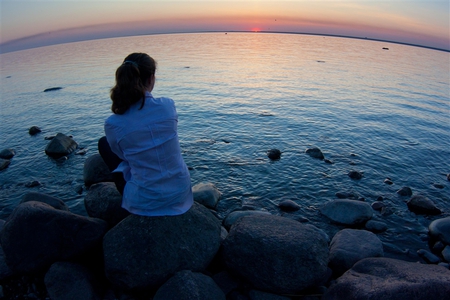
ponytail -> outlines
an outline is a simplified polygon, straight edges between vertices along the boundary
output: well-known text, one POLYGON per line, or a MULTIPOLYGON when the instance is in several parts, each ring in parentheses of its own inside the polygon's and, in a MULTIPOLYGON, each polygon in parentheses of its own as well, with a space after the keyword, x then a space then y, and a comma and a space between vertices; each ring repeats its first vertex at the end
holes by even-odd
POLYGON ((151 76, 155 74, 156 68, 156 62, 151 57, 144 53, 133 53, 126 57, 122 65, 117 68, 115 75, 116 83, 109 93, 112 101, 112 105, 111 109, 114 114, 123 114, 134 104, 140 101, 142 101, 140 109, 142 108, 145 102, 145 92, 147 88, 146 84, 151 76))

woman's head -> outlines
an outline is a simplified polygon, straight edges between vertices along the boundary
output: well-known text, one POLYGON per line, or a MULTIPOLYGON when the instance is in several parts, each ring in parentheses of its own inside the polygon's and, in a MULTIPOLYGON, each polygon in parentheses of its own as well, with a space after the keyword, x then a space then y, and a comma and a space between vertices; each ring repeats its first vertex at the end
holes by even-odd
POLYGON ((123 64, 117 68, 115 76, 116 82, 115 86, 111 90, 110 95, 113 103, 111 108, 114 114, 122 114, 129 109, 130 106, 142 100, 141 109, 144 104, 145 99, 144 96, 146 90, 151 91, 155 82, 156 61, 148 55, 144 53, 132 53, 125 58, 123 64))

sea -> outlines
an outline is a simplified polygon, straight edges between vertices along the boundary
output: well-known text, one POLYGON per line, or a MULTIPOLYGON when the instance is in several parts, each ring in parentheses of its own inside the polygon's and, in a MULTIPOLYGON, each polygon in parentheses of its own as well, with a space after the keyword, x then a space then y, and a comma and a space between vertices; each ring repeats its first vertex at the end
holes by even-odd
POLYGON ((8 167, 0 172, 0 218, 6 219, 27 192, 40 192, 62 199, 74 213, 85 215, 84 201, 87 191, 83 179, 84 161, 97 153, 97 140, 104 135, 103 122, 111 114, 109 92, 114 83, 115 70, 131 52, 146 52, 158 62, 154 95, 174 98, 179 116, 178 131, 183 157, 190 170, 192 184, 213 183, 222 194, 215 214, 223 220, 232 210, 262 210, 316 226, 331 237, 345 226, 334 224, 320 213, 321 206, 337 198, 338 192, 350 192, 369 204, 382 200, 386 208, 383 212, 374 211, 373 219, 387 224, 388 230, 377 235, 383 243, 386 256, 416 261, 418 249, 428 249, 427 238, 428 226, 432 220, 450 215, 450 182, 446 179, 450 170, 450 52, 393 43, 340 37, 295 34, 216 32, 154 35, 103 39, 57 45, 1 54, 0 150, 13 148, 16 153, 8 167), (44 151, 50 137, 58 133, 69 135, 87 152, 83 155, 70 154, 66 159, 56 160, 47 156, 44 151), (396 191, 405 186, 410 187, 415 195, 425 195, 444 212, 439 216, 416 215, 408 210, 406 202, 410 198, 399 196, 396 191), (292 200, 301 207, 297 212, 283 212, 277 205, 284 200, 292 200), (304 151, 312 146, 321 149, 327 161, 312 158, 304 151), (267 155, 269 149, 278 149, 282 152, 280 160, 270 160, 267 155), (30 126, 39 126, 43 132, 34 136, 28 134, 30 126), (351 179, 347 174, 354 170, 364 174, 360 180, 351 179), (43 90, 53 87, 62 88, 48 93, 43 90))

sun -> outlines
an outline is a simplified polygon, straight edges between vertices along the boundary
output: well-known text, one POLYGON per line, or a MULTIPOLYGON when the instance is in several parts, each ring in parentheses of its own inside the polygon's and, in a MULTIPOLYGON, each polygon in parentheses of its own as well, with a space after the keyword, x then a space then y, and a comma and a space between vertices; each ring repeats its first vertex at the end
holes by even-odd
POLYGON ((254 32, 259 32, 262 30, 260 28, 254 27, 254 29, 253 27, 251 31, 254 32))

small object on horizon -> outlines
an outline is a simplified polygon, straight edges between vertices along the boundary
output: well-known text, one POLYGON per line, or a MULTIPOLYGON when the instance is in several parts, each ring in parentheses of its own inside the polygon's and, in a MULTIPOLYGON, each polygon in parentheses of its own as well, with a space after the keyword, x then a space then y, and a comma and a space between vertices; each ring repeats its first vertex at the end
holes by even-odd
POLYGON ((43 91, 45 92, 54 91, 62 89, 62 87, 51 87, 53 88, 48 88, 43 91))
POLYGON ((384 50, 389 50, 389 48, 385 47, 381 48, 384 50))

